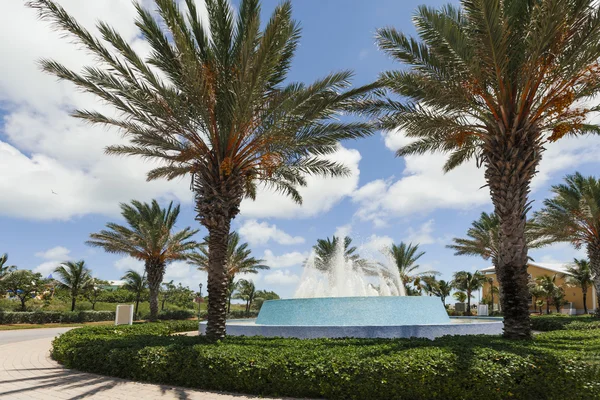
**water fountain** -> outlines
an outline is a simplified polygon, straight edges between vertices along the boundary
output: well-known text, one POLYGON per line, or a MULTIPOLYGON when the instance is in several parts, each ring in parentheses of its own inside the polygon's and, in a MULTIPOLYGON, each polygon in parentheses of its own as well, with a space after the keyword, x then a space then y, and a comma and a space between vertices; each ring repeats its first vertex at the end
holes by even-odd
MULTIPOLYGON (((310 338, 329 337, 364 337, 371 338, 420 337, 433 338, 446 335, 485 334, 500 334, 502 330, 502 320, 497 318, 450 318, 438 297, 422 296, 406 296, 404 286, 397 270, 390 259, 380 262, 356 262, 345 257, 343 240, 338 240, 333 256, 325 262, 326 268, 319 269, 316 265, 316 256, 314 251, 306 261, 302 278, 293 299, 273 300, 264 302, 256 320, 231 320, 227 322, 227 335, 310 338)), ((206 324, 200 323, 200 333, 204 332, 206 324)))

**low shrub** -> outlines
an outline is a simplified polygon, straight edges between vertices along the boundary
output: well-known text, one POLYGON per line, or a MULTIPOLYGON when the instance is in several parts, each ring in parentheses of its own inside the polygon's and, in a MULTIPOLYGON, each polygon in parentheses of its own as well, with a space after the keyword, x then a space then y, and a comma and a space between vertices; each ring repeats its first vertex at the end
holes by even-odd
POLYGON ((142 324, 124 327, 86 327, 65 333, 53 341, 52 356, 66 367, 134 380, 215 390, 235 391, 259 395, 344 399, 496 399, 600 399, 600 370, 597 350, 600 345, 600 330, 551 332, 537 335, 533 341, 509 341, 493 336, 444 337, 432 341, 424 339, 321 339, 309 340, 249 337, 229 337, 213 343, 202 337, 167 336, 175 331, 194 330, 198 327, 193 321, 179 321, 172 323, 142 324))
POLYGON ((558 314, 554 315, 532 316, 531 321, 533 330, 546 332, 550 331, 570 329, 576 330, 585 329, 596 329, 600 328, 600 318, 589 316, 576 316, 576 317, 565 315, 558 314))
POLYGON ((0 324, 35 324, 58 323, 79 323, 115 320, 115 312, 109 311, 80 311, 70 312, 48 311, 35 311, 33 312, 0 312, 0 324))
MULTIPOLYGON (((158 319, 163 320, 184 320, 192 318, 197 317, 197 311, 187 310, 163 310, 165 311, 160 311, 158 315, 158 319)), ((141 319, 145 319, 146 320, 150 318, 150 314, 149 312, 142 315, 141 319)))

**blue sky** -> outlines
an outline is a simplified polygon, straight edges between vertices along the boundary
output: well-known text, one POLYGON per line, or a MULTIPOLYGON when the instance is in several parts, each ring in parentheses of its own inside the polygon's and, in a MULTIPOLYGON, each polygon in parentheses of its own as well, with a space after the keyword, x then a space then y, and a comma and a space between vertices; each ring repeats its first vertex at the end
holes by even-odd
MULTIPOLYGON (((107 221, 120 221, 118 203, 134 198, 145 201, 157 198, 162 202, 172 200, 183 203, 179 226, 195 225, 191 194, 186 181, 145 183, 144 173, 151 167, 142 161, 109 157, 101 153, 104 146, 122 140, 116 133, 83 125, 67 116, 67 111, 74 106, 99 106, 94 99, 77 92, 69 85, 41 73, 34 63, 40 57, 53 57, 77 69, 90 59, 52 31, 19 2, 9 2, 7 11, 0 14, 1 52, 9 62, 0 63, 0 253, 8 252, 10 264, 47 273, 59 262, 68 259, 85 259, 97 277, 117 280, 127 268, 140 268, 140 264, 130 259, 87 247, 84 243, 90 233, 100 230, 107 221)), ((303 191, 305 202, 301 208, 275 194, 260 193, 256 203, 245 202, 234 226, 251 245, 255 255, 266 259, 274 268, 255 277, 257 288, 276 291, 286 297, 292 296, 302 272, 301 263, 316 240, 340 232, 349 232, 364 254, 376 254, 378 248, 391 242, 418 241, 426 254, 421 260, 422 268, 439 270, 445 279, 459 269, 475 270, 489 265, 478 258, 456 257, 445 246, 453 236, 461 236, 481 211, 492 211, 488 191, 483 186, 483 173, 470 164, 444 175, 441 171, 444 155, 414 156, 406 159, 396 158, 393 151, 407 141, 400 132, 378 133, 371 138, 345 143, 336 156, 351 168, 353 176, 340 180, 311 179, 309 187, 303 191)), ((355 0, 326 0, 322 1, 293 1, 294 17, 301 22, 303 33, 289 80, 309 82, 330 72, 342 69, 354 69, 356 85, 371 82, 382 70, 402 67, 387 59, 375 46, 374 35, 377 27, 392 26, 413 34, 411 17, 418 4, 437 6, 443 2, 382 0, 371 2, 355 0)), ((550 186, 560 181, 564 175, 578 170, 585 174, 597 174, 600 139, 587 137, 549 146, 533 186, 534 210, 539 207, 550 186)), ((147 50, 132 24, 133 10, 129 2, 110 0, 83 3, 77 0, 62 0, 61 4, 90 29, 96 17, 106 20, 122 32, 140 52, 147 50)), ((206 277, 182 262, 168 267, 167 278, 195 287, 206 277)), ((566 245, 558 245, 531 253, 536 261, 565 262, 580 254, 566 245)), ((262 1, 264 19, 268 18, 277 1, 262 1)))

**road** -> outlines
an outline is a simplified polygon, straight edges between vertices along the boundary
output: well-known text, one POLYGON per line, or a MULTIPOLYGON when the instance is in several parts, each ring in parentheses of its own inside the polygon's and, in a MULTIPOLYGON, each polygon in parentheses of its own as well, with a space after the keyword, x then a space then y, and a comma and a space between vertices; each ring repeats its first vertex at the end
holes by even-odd
POLYGON ((8 344, 32 340, 43 339, 50 339, 69 330, 74 328, 46 328, 44 329, 26 329, 18 330, 0 331, 0 346, 8 344))

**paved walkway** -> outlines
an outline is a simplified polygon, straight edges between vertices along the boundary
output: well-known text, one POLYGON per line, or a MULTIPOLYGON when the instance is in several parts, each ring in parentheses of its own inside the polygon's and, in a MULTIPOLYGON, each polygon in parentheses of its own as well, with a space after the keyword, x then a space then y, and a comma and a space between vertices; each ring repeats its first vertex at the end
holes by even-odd
POLYGON ((158 399, 221 400, 235 400, 254 399, 258 397, 232 394, 199 391, 164 385, 157 385, 140 383, 70 370, 63 368, 49 357, 49 351, 51 342, 54 332, 46 332, 47 337, 40 339, 30 337, 39 336, 43 332, 27 333, 23 331, 0 332, 0 399, 28 400, 47 399, 59 400, 92 399, 109 399, 122 400, 129 399, 152 400, 158 399), (7 340, 2 340, 2 336, 9 332, 11 338, 15 337, 14 332, 21 332, 22 341, 13 341, 6 344, 7 340))

